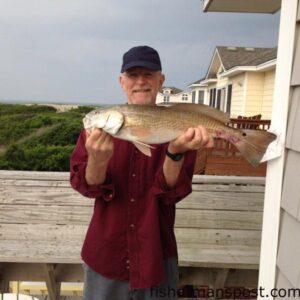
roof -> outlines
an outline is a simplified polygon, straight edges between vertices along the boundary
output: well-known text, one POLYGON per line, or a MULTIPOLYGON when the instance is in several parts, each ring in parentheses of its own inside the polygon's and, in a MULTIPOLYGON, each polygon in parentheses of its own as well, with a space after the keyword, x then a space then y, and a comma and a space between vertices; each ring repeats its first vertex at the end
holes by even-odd
POLYGON ((205 0, 203 4, 203 8, 204 12, 228 12, 261 13, 274 13, 280 9, 281 5, 281 0, 260 0, 256 1, 252 0, 253 1, 241 0, 205 0))
POLYGON ((277 47, 271 48, 264 48, 242 47, 235 47, 217 46, 216 49, 219 55, 225 70, 228 70, 234 67, 239 66, 257 66, 266 62, 276 59, 277 55, 277 47))
POLYGON ((189 84, 189 86, 191 85, 198 84, 199 84, 206 78, 204 77, 196 81, 189 84))
POLYGON ((184 91, 180 89, 175 87, 163 87, 158 91, 161 93, 163 93, 163 90, 168 89, 172 90, 171 91, 171 94, 177 94, 182 92, 184 91))

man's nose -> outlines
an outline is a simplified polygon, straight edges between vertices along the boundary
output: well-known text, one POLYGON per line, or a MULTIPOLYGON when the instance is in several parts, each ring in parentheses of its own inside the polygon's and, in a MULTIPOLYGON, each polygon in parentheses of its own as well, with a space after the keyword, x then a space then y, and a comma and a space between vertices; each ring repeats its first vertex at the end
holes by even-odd
POLYGON ((137 82, 138 84, 142 84, 146 83, 146 76, 142 75, 139 75, 137 78, 137 82))

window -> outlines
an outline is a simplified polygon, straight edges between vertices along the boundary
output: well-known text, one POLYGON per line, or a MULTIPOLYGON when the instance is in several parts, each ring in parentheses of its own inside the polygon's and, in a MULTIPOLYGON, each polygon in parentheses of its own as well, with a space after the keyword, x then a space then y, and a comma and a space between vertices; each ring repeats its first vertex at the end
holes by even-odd
POLYGON ((182 97, 182 101, 188 101, 188 95, 187 94, 183 94, 182 97))
POLYGON ((164 102, 169 102, 169 96, 164 96, 164 102))
POLYGON ((196 91, 193 91, 192 94, 192 103, 195 103, 196 93, 196 91))
POLYGON ((203 90, 199 90, 198 93, 198 104, 203 104, 204 102, 204 91, 203 90))
POLYGON ((210 100, 209 105, 213 107, 215 107, 216 97, 216 88, 212 88, 214 89, 210 89, 210 100))
POLYGON ((219 88, 217 91, 216 107, 219 111, 220 110, 221 104, 221 91, 219 88))
POLYGON ((226 92, 225 88, 221 88, 223 89, 218 89, 217 91, 216 108, 222 111, 226 110, 225 109, 225 90, 226 92))
POLYGON ((227 100, 226 109, 226 113, 229 113, 230 115, 231 110, 231 106, 232 90, 232 84, 231 84, 227 86, 227 100))

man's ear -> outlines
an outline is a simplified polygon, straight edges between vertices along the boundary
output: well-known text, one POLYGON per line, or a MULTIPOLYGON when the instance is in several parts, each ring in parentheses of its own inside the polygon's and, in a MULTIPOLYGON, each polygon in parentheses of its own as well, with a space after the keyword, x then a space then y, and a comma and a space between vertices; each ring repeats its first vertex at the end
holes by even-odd
POLYGON ((119 82, 122 89, 124 90, 124 79, 122 73, 119 77, 119 82))
POLYGON ((162 72, 161 74, 160 81, 160 86, 161 88, 165 80, 165 76, 162 72))

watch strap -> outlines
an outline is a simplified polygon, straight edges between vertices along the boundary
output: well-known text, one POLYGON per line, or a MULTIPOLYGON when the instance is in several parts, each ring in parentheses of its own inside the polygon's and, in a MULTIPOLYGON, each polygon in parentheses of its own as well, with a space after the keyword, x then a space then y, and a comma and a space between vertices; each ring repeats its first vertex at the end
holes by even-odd
POLYGON ((174 161, 179 161, 183 158, 185 153, 171 153, 167 150, 169 149, 166 149, 166 155, 174 161))

